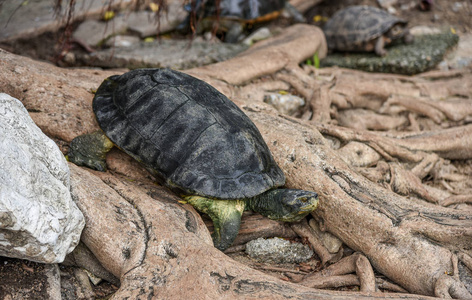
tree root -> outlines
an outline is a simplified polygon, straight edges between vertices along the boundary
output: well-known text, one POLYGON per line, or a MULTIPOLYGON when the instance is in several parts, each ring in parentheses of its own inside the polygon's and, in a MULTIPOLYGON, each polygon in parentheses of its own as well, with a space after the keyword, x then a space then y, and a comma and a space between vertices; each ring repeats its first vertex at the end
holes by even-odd
MULTIPOLYGON (((306 121, 277 113, 263 103, 246 102, 246 98, 234 100, 256 124, 287 179, 287 187, 316 191, 320 196, 320 204, 312 216, 324 229, 337 237, 350 248, 366 257, 359 262, 357 284, 370 291, 374 290, 371 269, 363 273, 367 259, 376 271, 411 293, 470 298, 457 276, 457 262, 450 259, 454 253, 471 269, 472 219, 470 212, 470 185, 467 171, 461 170, 459 160, 472 160, 472 132, 470 102, 472 73, 468 71, 429 74, 413 77, 383 74, 372 74, 340 69, 298 69, 294 65, 317 51, 323 55, 323 40, 314 40, 313 36, 322 33, 316 28, 297 40, 293 36, 301 29, 294 26, 284 37, 263 43, 246 54, 229 61, 188 72, 207 81, 232 98, 245 88, 240 85, 279 70, 285 85, 296 85, 299 94, 305 93, 309 104, 306 121), (399 125, 394 129, 405 132, 375 132, 338 126, 338 116, 351 109, 363 109, 393 117, 408 118, 408 124, 399 125), (348 159, 340 158, 342 147, 354 142, 346 150, 356 152, 348 159), (403 99, 420 100, 420 106, 413 106, 403 99), (304 53, 292 50, 305 43, 304 53)), ((213 247, 209 233, 200 217, 191 207, 179 204, 176 197, 166 189, 150 184, 142 170, 136 172, 141 176, 133 182, 113 174, 87 171, 71 165, 71 184, 74 199, 86 216, 87 225, 81 238, 105 269, 121 280, 121 286, 114 298, 167 298, 176 297, 209 298, 344 299, 348 297, 365 298, 427 299, 417 295, 323 291, 282 281, 229 259, 213 247)), ((2 89, 21 99, 43 131, 63 146, 75 136, 98 128, 90 107, 92 95, 89 91, 112 73, 86 70, 62 70, 0 51, 0 85, 2 89)))
MULTIPOLYGON (((472 241, 472 219, 469 214, 411 201, 372 184, 348 169, 340 159, 327 153, 332 153, 325 140, 301 121, 289 120, 283 121, 256 110, 248 109, 247 112, 263 133, 280 165, 284 167, 288 180, 288 186, 318 191, 321 199, 320 206, 315 214, 316 218, 323 221, 328 231, 336 235, 351 248, 365 254, 377 270, 411 292, 433 295, 434 291, 432 280, 437 277, 438 270, 452 272, 451 262, 443 257, 450 257, 450 249, 467 249, 467 244, 472 241), (298 145, 296 149, 273 146, 280 145, 298 145), (413 255, 408 259, 401 253, 405 251, 413 255), (425 242, 423 236, 435 243, 425 242), (285 155, 294 152, 291 159, 285 155), (339 219, 333 216, 344 216, 339 219)), ((424 154, 412 153, 417 156, 424 158, 424 154)))
POLYGON ((312 230, 305 219, 299 222, 291 224, 291 228, 301 237, 306 239, 310 244, 315 252, 320 258, 323 266, 328 262, 332 261, 336 256, 336 254, 333 254, 328 251, 321 240, 317 236, 317 235, 312 232, 312 230))
MULTIPOLYGON (((359 253, 355 253, 355 254, 348 256, 318 272, 308 275, 301 281, 299 283, 306 286, 317 288, 331 288, 355 285, 360 286, 360 291, 367 292, 375 292, 377 289, 377 279, 376 279, 371 265, 368 259, 363 255, 359 253), (356 275, 346 275, 351 273, 356 273, 356 275)), ((382 283, 383 288, 389 287, 391 290, 400 291, 403 289, 395 285, 389 283, 383 280, 378 280, 378 281, 382 283)))
POLYGON ((472 299, 472 295, 468 292, 466 288, 459 278, 458 263, 458 259, 456 255, 452 254, 451 257, 451 261, 453 265, 453 274, 444 274, 440 276, 437 280, 435 284, 435 296, 443 298, 469 299, 472 299))
POLYGON ((94 254, 122 283, 119 289, 111 299, 136 298, 154 298, 165 299, 179 297, 222 299, 227 298, 239 298, 304 299, 308 298, 325 299, 343 299, 354 296, 358 299, 386 298, 391 299, 427 299, 427 297, 420 297, 403 294, 393 295, 378 293, 362 293, 323 291, 289 283, 257 271, 227 258, 224 254, 213 247, 211 237, 204 224, 192 207, 180 204, 177 198, 163 188, 153 185, 143 185, 106 173, 101 173, 83 169, 71 164, 71 186, 75 200, 89 222, 83 233, 84 242, 94 254), (119 231, 110 232, 108 228, 119 228, 119 231))
POLYGON ((352 141, 357 141, 367 143, 373 145, 382 152, 387 154, 383 155, 386 159, 394 157, 405 161, 418 162, 424 158, 424 156, 417 152, 433 152, 444 158, 451 159, 472 159, 472 139, 468 138, 472 135, 472 125, 469 125, 436 131, 417 134, 411 134, 399 137, 383 135, 375 132, 357 131, 332 125, 322 124, 317 124, 316 128, 323 134, 329 135, 338 138, 343 142, 352 141))

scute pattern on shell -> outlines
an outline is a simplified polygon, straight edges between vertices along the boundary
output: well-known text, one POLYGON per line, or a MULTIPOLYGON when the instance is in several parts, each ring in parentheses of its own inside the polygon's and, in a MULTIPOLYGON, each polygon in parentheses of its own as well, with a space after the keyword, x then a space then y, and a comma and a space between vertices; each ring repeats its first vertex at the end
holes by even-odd
POLYGON ((323 29, 327 40, 329 50, 349 51, 364 50, 367 43, 387 32, 392 26, 398 23, 406 24, 406 22, 392 15, 385 11, 375 7, 369 6, 352 6, 339 11, 333 15, 325 25, 323 29))
POLYGON ((168 69, 139 69, 117 76, 113 76, 104 81, 97 91, 93 103, 93 108, 99 124, 105 133, 118 147, 143 164, 154 175, 166 185, 180 193, 223 199, 239 199, 252 197, 272 188, 283 185, 285 181, 284 174, 275 162, 260 133, 250 119, 230 100, 207 83, 186 74, 168 69))

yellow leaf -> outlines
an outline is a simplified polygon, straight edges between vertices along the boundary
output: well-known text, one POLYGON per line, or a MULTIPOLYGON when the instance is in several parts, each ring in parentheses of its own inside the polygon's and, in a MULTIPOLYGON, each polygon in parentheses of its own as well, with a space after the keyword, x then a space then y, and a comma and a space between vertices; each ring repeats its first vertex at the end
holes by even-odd
POLYGON ((456 30, 452 27, 450 29, 453 34, 456 34, 456 30))
POLYGON ((288 93, 288 92, 284 90, 281 90, 277 92, 282 95, 287 95, 288 93))
POLYGON ((113 11, 106 11, 103 15, 103 20, 108 21, 114 18, 115 14, 113 11))
POLYGON ((154 12, 157 12, 159 9, 159 5, 157 3, 151 2, 149 5, 150 10, 154 12))
POLYGON ((152 42, 156 39, 153 37, 148 37, 144 39, 144 42, 152 42))
POLYGON ((313 21, 315 22, 319 22, 324 18, 320 15, 316 15, 313 17, 313 21))

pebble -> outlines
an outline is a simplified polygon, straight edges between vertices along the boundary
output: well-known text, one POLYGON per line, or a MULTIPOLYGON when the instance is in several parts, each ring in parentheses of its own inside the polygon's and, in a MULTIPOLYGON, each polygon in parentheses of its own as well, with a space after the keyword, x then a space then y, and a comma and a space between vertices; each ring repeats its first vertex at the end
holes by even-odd
POLYGON ((271 105, 275 108, 281 113, 288 115, 293 115, 299 111, 305 105, 305 101, 303 98, 290 94, 271 93, 267 93, 264 97, 264 102, 265 102, 271 105))
POLYGON ((242 43, 248 46, 250 46, 258 41, 266 39, 272 36, 272 35, 270 31, 267 27, 263 27, 257 30, 252 33, 242 41, 242 43))
POLYGON ((313 251, 306 245, 297 242, 293 242, 280 238, 275 237, 267 239, 261 238, 251 241, 246 244, 246 253, 252 258, 264 263, 275 263, 279 264, 284 263, 299 263, 308 261, 313 255, 313 251))
POLYGON ((134 45, 139 44, 140 40, 137 36, 118 35, 111 38, 106 41, 106 46, 111 47, 130 47, 134 45))
POLYGON ((334 254, 339 252, 342 246, 343 242, 338 238, 329 232, 321 230, 318 223, 313 219, 309 220, 309 225, 313 230, 326 248, 330 253, 334 254))

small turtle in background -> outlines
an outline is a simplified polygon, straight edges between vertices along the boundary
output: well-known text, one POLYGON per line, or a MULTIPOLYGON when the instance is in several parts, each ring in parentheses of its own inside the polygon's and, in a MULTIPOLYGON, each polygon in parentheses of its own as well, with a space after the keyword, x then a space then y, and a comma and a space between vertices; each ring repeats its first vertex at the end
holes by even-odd
POLYGON ((329 50, 332 51, 374 52, 380 56, 385 56, 387 52, 384 47, 390 44, 395 40, 402 39, 406 43, 412 43, 413 37, 406 26, 407 22, 392 15, 385 11, 375 7, 367 6, 350 6, 334 14, 325 25, 323 29, 327 40, 329 50))
POLYGON ((272 219, 288 222, 299 221, 317 207, 319 201, 315 192, 292 189, 279 189, 285 182, 285 176, 275 161, 256 126, 232 101, 208 84, 187 74, 169 69, 137 69, 124 74, 108 77, 99 87, 93 100, 93 110, 102 131, 76 137, 71 143, 67 157, 71 162, 102 171, 106 169, 105 154, 115 145, 142 164, 160 182, 175 192, 200 211, 209 215, 214 225, 213 242, 218 249, 223 250, 230 246, 238 233, 243 211, 248 208, 272 219))

